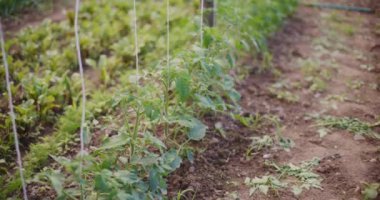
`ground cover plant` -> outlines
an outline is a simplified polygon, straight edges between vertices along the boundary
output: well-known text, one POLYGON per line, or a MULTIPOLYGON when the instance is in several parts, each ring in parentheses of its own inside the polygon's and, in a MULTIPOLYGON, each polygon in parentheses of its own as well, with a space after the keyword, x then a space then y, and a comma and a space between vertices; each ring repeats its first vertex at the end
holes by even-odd
MULTIPOLYGON (((297 0, 248 1, 243 4, 231 0, 219 2, 217 14, 220 23, 215 27, 203 29, 203 43, 199 44, 199 3, 182 0, 170 1, 170 60, 165 60, 166 44, 166 12, 165 1, 139 1, 137 7, 139 44, 138 51, 141 68, 136 79, 133 41, 132 4, 123 0, 99 1, 88 0, 84 2, 80 12, 81 43, 85 66, 87 93, 85 140, 87 153, 84 157, 83 170, 79 170, 81 156, 77 156, 81 106, 80 99, 80 81, 77 69, 74 40, 74 13, 67 12, 67 20, 57 23, 47 21, 36 27, 23 30, 5 44, 9 54, 8 61, 11 67, 14 100, 21 145, 24 152, 25 175, 29 184, 29 192, 45 188, 53 188, 55 199, 166 199, 167 189, 165 177, 179 167, 183 159, 192 159, 193 153, 187 143, 201 140, 209 128, 201 121, 204 115, 238 111, 240 95, 235 89, 234 78, 229 72, 237 66, 238 60, 243 54, 263 55, 267 62, 266 39, 295 8, 297 0)), ((20 180, 14 169, 13 137, 10 133, 10 120, 7 114, 7 95, 3 95, 0 104, 1 113, 0 168, 0 198, 18 198, 21 185, 20 180)), ((0 92, 5 94, 5 83, 0 79, 0 92)), ((1 67, 0 76, 5 74, 1 67)))

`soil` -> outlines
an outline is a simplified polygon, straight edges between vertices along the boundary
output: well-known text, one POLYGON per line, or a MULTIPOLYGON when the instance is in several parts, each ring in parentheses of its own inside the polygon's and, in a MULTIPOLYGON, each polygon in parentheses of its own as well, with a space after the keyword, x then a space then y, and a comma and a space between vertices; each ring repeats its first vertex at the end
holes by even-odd
MULTIPOLYGON (((283 26, 270 40, 269 45, 273 58, 273 70, 262 72, 252 59, 247 59, 243 65, 250 66, 250 73, 244 81, 240 82, 238 88, 242 95, 241 105, 245 116, 274 115, 281 119, 281 131, 283 136, 294 141, 295 146, 288 152, 277 147, 265 149, 254 153, 251 159, 247 159, 246 152, 251 142, 250 137, 273 133, 277 130, 271 123, 254 129, 247 128, 229 116, 207 117, 209 127, 214 127, 215 122, 222 122, 226 137, 211 128, 206 140, 199 144, 201 151, 197 155, 193 163, 187 162, 169 178, 169 196, 174 197, 180 192, 187 191, 183 196, 189 199, 297 199, 312 200, 327 199, 331 200, 350 199, 364 199, 361 193, 365 183, 380 182, 380 140, 355 136, 346 130, 331 129, 326 136, 320 138, 314 116, 331 116, 356 118, 369 123, 375 123, 380 113, 380 95, 379 91, 380 53, 377 47, 380 43, 378 30, 374 30, 380 23, 380 18, 375 14, 319 9, 308 7, 301 5, 295 14, 286 21, 283 26), (273 168, 266 165, 266 160, 281 164, 299 164, 317 157, 321 162, 312 170, 323 179, 321 185, 323 189, 303 190, 302 195, 296 196, 288 189, 284 189, 264 195, 257 192, 250 196, 249 189, 243 182, 246 177, 252 178, 267 175, 275 175, 273 168), (330 74, 330 78, 324 79, 328 85, 321 91, 317 92, 310 89, 310 81, 306 80, 305 73, 301 68, 307 61, 318 64, 320 70, 326 69, 330 74), (291 94, 300 97, 297 103, 290 103, 278 98, 267 88, 280 81, 291 94), (359 87, 354 87, 354 82, 360 82, 359 87)), ((378 7, 376 1, 330 1, 329 2, 351 5, 378 7)), ((321 74, 315 76, 321 78, 321 74)))
POLYGON ((41 23, 44 19, 48 19, 54 22, 61 21, 66 18, 66 13, 69 9, 73 8, 74 1, 61 0, 55 0, 47 3, 40 8, 25 8, 23 9, 13 16, 5 18, 3 22, 4 30, 8 35, 12 36, 12 34, 18 32, 18 31, 27 27, 32 27, 37 25, 41 23))

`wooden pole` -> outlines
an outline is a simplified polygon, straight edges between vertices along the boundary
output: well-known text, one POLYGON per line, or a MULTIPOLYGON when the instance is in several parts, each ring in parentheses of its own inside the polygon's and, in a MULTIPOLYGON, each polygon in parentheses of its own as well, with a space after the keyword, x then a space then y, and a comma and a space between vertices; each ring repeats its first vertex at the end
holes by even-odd
POLYGON ((216 25, 216 20, 215 16, 216 12, 215 11, 216 3, 215 1, 217 0, 204 0, 204 7, 206 11, 206 14, 204 16, 204 21, 206 25, 212 27, 216 25))

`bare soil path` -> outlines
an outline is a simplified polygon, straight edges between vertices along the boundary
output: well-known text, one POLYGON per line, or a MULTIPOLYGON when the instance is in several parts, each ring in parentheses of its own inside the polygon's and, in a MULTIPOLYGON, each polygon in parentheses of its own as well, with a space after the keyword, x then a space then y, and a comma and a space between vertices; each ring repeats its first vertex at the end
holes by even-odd
MULTIPOLYGON (((317 126, 319 120, 331 115, 335 119, 354 118, 367 123, 377 123, 380 115, 380 51, 375 47, 379 42, 379 29, 380 19, 374 14, 329 10, 323 10, 307 7, 301 5, 296 13, 285 23, 283 27, 270 41, 270 50, 273 56, 273 70, 269 72, 262 72, 250 61, 242 64, 250 67, 250 74, 239 86, 242 97, 242 106, 245 116, 250 116, 261 125, 247 127, 227 116, 208 119, 210 128, 220 121, 227 136, 223 138, 217 130, 211 130, 207 140, 200 145, 202 151, 196 158, 193 164, 187 163, 170 178, 170 193, 173 197, 179 191, 190 189, 186 196, 198 199, 291 199, 319 200, 364 199, 361 193, 365 183, 380 182, 380 144, 378 140, 353 134, 355 131, 317 126), (264 195, 258 191, 251 195, 249 193, 250 188, 243 182, 247 177, 251 178, 276 175, 275 169, 267 163, 285 165, 290 163, 297 164, 317 158, 320 163, 311 170, 322 178, 321 188, 304 189, 300 195, 294 195, 291 188, 285 187, 276 191, 269 191, 268 195, 264 195), (246 153, 250 146, 252 136, 272 135, 275 139, 275 132, 294 142, 294 147, 289 151, 285 151, 277 145, 252 153, 249 160, 246 153), (268 118, 279 119, 276 123, 268 118)), ((329 2, 362 6, 374 6, 377 1, 333 1, 329 2)), ((380 131, 374 128, 375 133, 380 131)))
POLYGON ((41 8, 36 7, 30 8, 25 8, 19 11, 15 16, 11 16, 4 19, 3 24, 4 22, 4 29, 8 35, 12 36, 13 33, 16 33, 22 29, 35 26, 41 23, 43 20, 48 19, 54 22, 61 21, 66 18, 66 13, 74 7, 74 1, 62 0, 54 0, 54 1, 42 3, 41 8))

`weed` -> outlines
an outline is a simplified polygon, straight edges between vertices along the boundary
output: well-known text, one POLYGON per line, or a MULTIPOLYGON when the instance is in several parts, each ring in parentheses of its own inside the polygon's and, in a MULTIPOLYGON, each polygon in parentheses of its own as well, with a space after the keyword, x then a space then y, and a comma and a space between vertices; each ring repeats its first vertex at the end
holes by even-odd
POLYGON ((270 91, 277 99, 286 101, 287 102, 291 103, 295 103, 299 102, 299 96, 296 96, 298 95, 292 93, 289 91, 282 91, 271 88, 269 89, 270 91))
POLYGON ((270 164, 270 165, 274 167, 279 174, 279 179, 281 179, 289 177, 293 177, 297 179, 297 182, 289 182, 289 183, 292 187, 292 189, 293 193, 297 196, 302 193, 304 189, 310 190, 308 189, 313 188, 322 189, 321 184, 321 180, 322 180, 319 175, 312 172, 313 167, 317 166, 319 163, 319 159, 315 159, 308 161, 303 162, 298 166, 292 164, 288 164, 280 166, 274 163, 270 164))
POLYGON ((347 97, 345 95, 341 95, 336 94, 332 95, 328 95, 326 98, 327 101, 334 100, 338 101, 339 102, 343 102, 347 100, 347 97))
POLYGON ((313 92, 321 92, 325 91, 327 87, 327 83, 323 80, 321 78, 315 77, 310 77, 306 79, 309 83, 310 81, 310 85, 309 89, 313 92))
POLYGON ((359 80, 350 80, 346 82, 347 87, 351 88, 349 89, 357 90, 363 87, 365 83, 363 82, 365 81, 359 80))
POLYGON ((228 199, 231 200, 240 200, 239 193, 235 191, 233 192, 227 192, 226 195, 227 196, 226 200, 228 199))
POLYGON ((278 99, 281 100, 283 100, 290 103, 295 103, 299 101, 299 96, 289 91, 289 90, 293 88, 293 87, 290 83, 286 82, 278 82, 276 83, 275 83, 268 88, 270 93, 278 99))
POLYGON ((176 200, 179 200, 183 199, 187 200, 189 199, 194 200, 196 196, 196 194, 193 190, 189 189, 185 189, 187 190, 180 191, 177 193, 177 197, 176 200), (187 198, 186 195, 186 193, 194 193, 191 198, 187 198))
POLYGON ((372 128, 374 127, 372 125, 366 122, 363 122, 358 119, 354 118, 345 117, 341 118, 330 116, 323 116, 325 117, 318 118, 317 121, 317 126, 321 126, 329 128, 335 128, 339 129, 346 130, 356 135, 356 134, 366 136, 372 138, 380 139, 380 134, 376 133, 372 128))
POLYGON ((301 71, 304 74, 305 78, 309 85, 309 89, 313 92, 322 92, 326 90, 327 86, 327 85, 326 81, 331 79, 332 75, 332 71, 331 67, 326 67, 322 68, 321 66, 325 66, 324 65, 328 66, 332 65, 330 63, 326 63, 314 60, 315 59, 309 59, 300 61, 301 71))
POLYGON ((269 193, 267 192, 273 192, 278 195, 278 190, 285 188, 287 185, 287 184, 280 181, 280 180, 273 176, 264 176, 260 178, 256 177, 252 179, 248 177, 246 177, 244 182, 246 186, 250 187, 249 191, 249 195, 251 196, 257 191, 258 191, 266 195, 269 193))
POLYGON ((275 133, 277 144, 286 151, 290 151, 290 149, 294 147, 295 144, 294 141, 289 138, 287 138, 282 135, 282 130, 286 127, 281 126, 280 119, 276 116, 267 116, 267 119, 273 123, 275 127, 275 133))
POLYGON ((260 151, 263 149, 272 147, 274 143, 273 139, 270 136, 266 135, 262 137, 251 137, 252 141, 247 150, 246 151, 246 156, 248 159, 251 155, 253 151, 260 151))
POLYGON ((252 137, 252 142, 250 146, 251 149, 254 150, 259 151, 263 149, 263 148, 267 148, 272 146, 273 144, 273 140, 270 136, 266 135, 262 137, 252 137))
POLYGON ((317 130, 317 134, 318 133, 320 138, 322 138, 329 134, 330 130, 325 128, 320 128, 317 130))
POLYGON ((215 124, 215 129, 220 133, 223 138, 226 138, 227 133, 226 132, 223 127, 223 126, 222 122, 218 122, 216 123, 215 124))
POLYGON ((364 188, 361 193, 362 193, 364 200, 372 200, 376 199, 379 195, 380 191, 380 184, 378 183, 366 183, 364 187, 364 188))
POLYGON ((263 122, 264 118, 263 116, 257 113, 257 114, 246 116, 241 115, 239 114, 235 114, 233 117, 234 119, 238 121, 243 125, 246 127, 251 129, 252 130, 258 130, 261 126, 263 122))
MULTIPOLYGON (((352 36, 354 35, 356 31, 352 25, 348 22, 344 20, 346 19, 342 17, 343 16, 335 12, 330 12, 332 13, 329 13, 324 16, 328 21, 327 21, 329 26, 338 32, 342 33, 348 36, 352 36)), ((359 17, 358 20, 360 20, 359 17)))
POLYGON ((333 26, 340 32, 348 36, 352 36, 354 35, 356 31, 352 25, 347 23, 338 23, 333 26))

